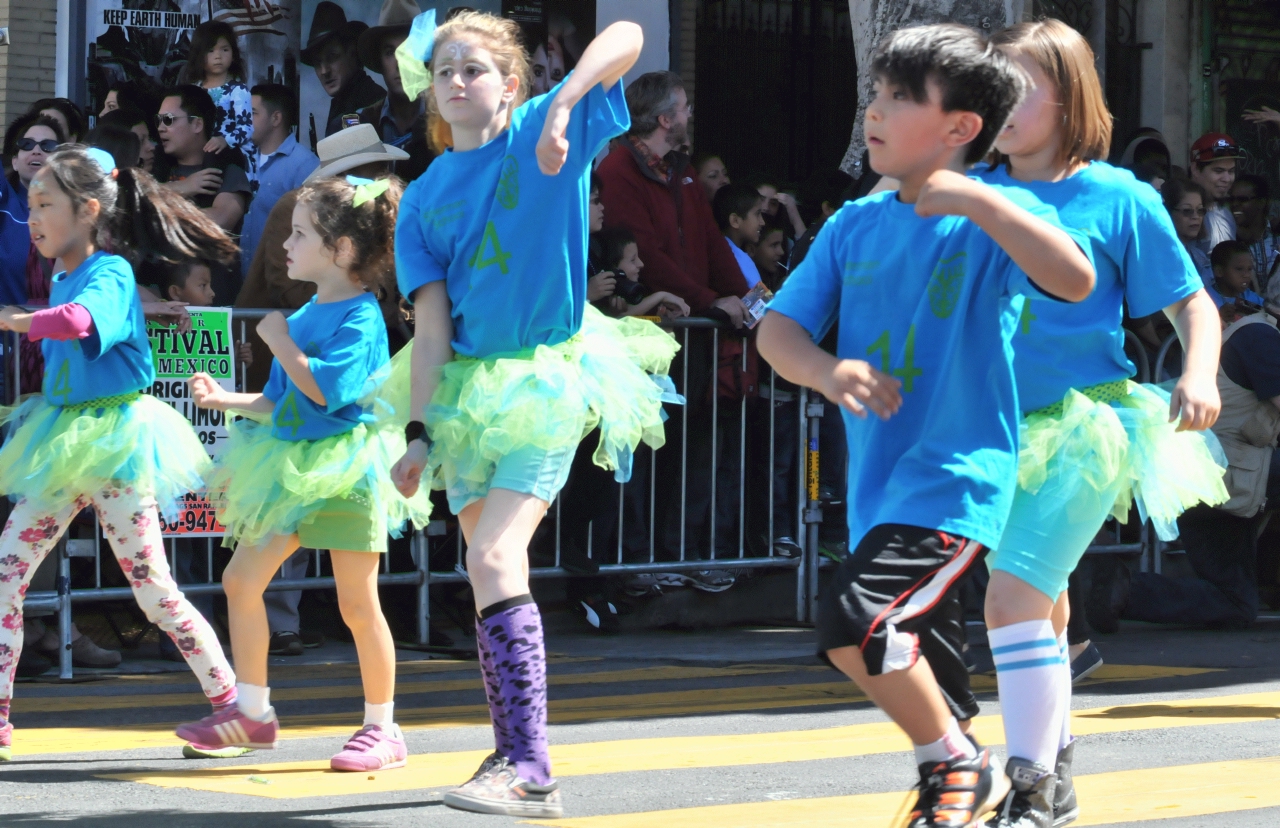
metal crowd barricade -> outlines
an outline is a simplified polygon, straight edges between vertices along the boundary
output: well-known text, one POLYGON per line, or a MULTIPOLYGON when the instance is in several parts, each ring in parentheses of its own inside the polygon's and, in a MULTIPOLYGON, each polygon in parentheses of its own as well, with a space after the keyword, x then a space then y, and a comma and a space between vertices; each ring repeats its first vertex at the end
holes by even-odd
MULTIPOLYGON (((747 528, 750 519, 747 440, 764 438, 750 433, 747 395, 737 402, 737 455, 737 550, 729 555, 717 554, 717 491, 721 449, 726 438, 719 420, 722 403, 718 393, 719 354, 723 325, 711 319, 690 318, 664 322, 688 356, 691 348, 710 347, 710 423, 712 430, 710 493, 707 509, 708 550, 697 550, 697 539, 688 537, 690 406, 672 407, 672 416, 681 417, 680 445, 663 447, 662 452, 680 451, 679 546, 674 560, 660 560, 656 538, 661 514, 656 506, 657 452, 646 447, 639 450, 650 453, 648 479, 619 484, 616 552, 608 562, 601 544, 588 535, 588 553, 594 561, 599 554, 601 575, 627 575, 694 572, 701 570, 792 570, 796 571, 795 612, 798 623, 812 622, 816 612, 818 561, 818 525, 822 520, 817 488, 819 419, 822 415, 822 400, 801 387, 795 395, 794 409, 779 412, 777 378, 768 370, 768 444, 767 513, 764 517, 766 555, 748 555, 747 528), (779 554, 775 536, 776 434, 779 417, 795 417, 796 435, 794 478, 794 529, 803 551, 795 557, 779 554), (624 562, 625 507, 628 487, 645 486, 648 490, 648 560, 624 562)), ((60 678, 72 679, 71 618, 73 605, 134 599, 130 587, 103 587, 102 562, 105 542, 94 518, 94 539, 61 539, 57 545, 56 590, 27 593, 24 607, 57 612, 61 637, 60 678), (71 587, 71 558, 94 559, 94 587, 71 587)), ((413 533, 411 544, 413 572, 389 572, 389 553, 384 553, 379 584, 417 586, 417 645, 428 646, 430 632, 430 585, 465 581, 465 547, 459 530, 454 567, 432 572, 429 536, 446 536, 446 521, 434 520, 426 530, 413 533)), ((20 358, 17 334, 9 332, 0 341, 5 402, 13 404, 19 396, 20 358)), ((333 577, 320 577, 322 550, 315 550, 312 564, 316 576, 293 580, 273 579, 267 591, 335 589, 333 577)), ((547 515, 556 521, 554 566, 530 568, 531 578, 563 577, 573 575, 561 565, 561 497, 547 515)), ((222 584, 213 579, 213 538, 206 539, 205 582, 178 584, 187 596, 222 593, 222 584)), ((250 323, 262 319, 271 309, 232 309, 241 341, 247 341, 250 323)), ((691 385, 687 355, 673 379, 681 393, 691 385)), ((746 372, 750 355, 744 342, 741 367, 746 372)), ((172 540, 168 546, 172 572, 176 552, 172 540)))

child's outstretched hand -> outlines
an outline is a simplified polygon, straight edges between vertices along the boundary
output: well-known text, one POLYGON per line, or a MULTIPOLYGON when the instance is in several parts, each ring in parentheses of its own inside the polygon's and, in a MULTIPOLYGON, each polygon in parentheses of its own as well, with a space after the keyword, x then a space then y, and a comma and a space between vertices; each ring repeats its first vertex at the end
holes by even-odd
POLYGON ((839 361, 829 376, 825 378, 821 391, 828 399, 861 418, 866 418, 868 407, 884 421, 898 411, 902 403, 900 391, 901 383, 898 379, 883 373, 864 361, 846 359, 839 361))
POLYGON ((217 154, 227 148, 228 144, 224 136, 218 135, 209 140, 203 148, 204 153, 217 154))
POLYGON ((416 439, 409 442, 404 454, 391 470, 391 478, 393 483, 402 496, 408 498, 413 496, 419 488, 421 477, 426 465, 428 446, 421 440, 416 439))
POLYGON ((241 342, 236 345, 237 358, 243 365, 248 366, 253 364, 254 358, 251 344, 247 342, 241 342))
POLYGON ((263 341, 270 347, 273 341, 280 337, 289 337, 287 318, 279 311, 273 311, 265 316, 256 326, 256 330, 263 341))
POLYGON ((917 215, 924 217, 949 215, 962 216, 970 216, 978 198, 985 192, 984 185, 959 173, 948 170, 938 170, 931 174, 922 186, 915 202, 915 211, 917 215))
POLYGON ((145 320, 176 327, 179 333, 189 333, 192 329, 192 319, 186 308, 188 303, 178 301, 142 303, 145 320))
POLYGON ((221 386, 207 373, 200 372, 191 376, 188 381, 192 394, 193 400, 197 406, 204 409, 225 410, 224 400, 223 398, 225 393, 221 386))
POLYGON ((661 297, 659 301, 659 312, 661 316, 668 318, 686 317, 690 315, 690 309, 685 301, 676 295, 664 291, 657 294, 661 297))
POLYGON ((556 106, 554 102, 544 124, 543 130, 536 147, 539 169, 546 175, 555 175, 559 173, 567 159, 570 145, 565 135, 569 122, 571 111, 568 107, 556 106))

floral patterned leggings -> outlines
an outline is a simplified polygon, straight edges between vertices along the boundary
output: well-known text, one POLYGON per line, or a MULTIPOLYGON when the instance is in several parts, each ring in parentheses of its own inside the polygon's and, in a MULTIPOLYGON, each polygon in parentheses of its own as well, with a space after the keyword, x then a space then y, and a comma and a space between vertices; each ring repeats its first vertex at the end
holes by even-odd
POLYGON ((205 694, 212 699, 235 687, 234 673, 210 624, 183 595, 170 574, 159 526, 156 500, 126 487, 108 488, 91 495, 82 495, 53 514, 37 508, 23 498, 15 507, 0 537, 0 704, 6 705, 11 698, 14 677, 23 642, 23 601, 36 568, 47 555, 75 515, 93 504, 105 535, 147 618, 170 636, 195 673, 205 694))

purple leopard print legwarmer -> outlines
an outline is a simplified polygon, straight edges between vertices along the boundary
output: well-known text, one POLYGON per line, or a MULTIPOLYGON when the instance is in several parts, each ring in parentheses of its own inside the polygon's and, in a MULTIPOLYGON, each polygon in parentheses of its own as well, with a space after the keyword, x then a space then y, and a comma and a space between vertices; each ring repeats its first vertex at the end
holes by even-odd
MULTIPOLYGON (((488 646, 497 683, 498 698, 490 697, 491 707, 496 703, 502 714, 511 748, 505 755, 515 764, 520 777, 536 785, 548 785, 552 780, 547 740, 547 702, 544 641, 540 612, 528 594, 500 602, 482 610, 480 621, 488 646)), ((495 713, 495 736, 502 740, 495 713)))
POLYGON ((507 710, 503 703, 501 682, 494 660, 492 649, 484 622, 477 616, 476 621, 476 640, 483 682, 492 720, 496 752, 509 758, 514 748, 510 737, 507 710))

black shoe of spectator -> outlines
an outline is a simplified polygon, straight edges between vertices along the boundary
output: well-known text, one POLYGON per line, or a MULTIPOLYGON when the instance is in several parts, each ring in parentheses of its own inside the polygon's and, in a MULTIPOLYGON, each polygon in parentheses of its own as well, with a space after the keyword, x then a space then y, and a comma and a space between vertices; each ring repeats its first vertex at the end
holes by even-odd
POLYGON ((322 647, 325 643, 325 639, 322 634, 313 632, 301 631, 299 636, 305 649, 312 649, 322 647))
POLYGON ((576 609, 583 614, 588 624, 603 633, 615 634, 620 631, 619 615, 616 606, 611 602, 600 596, 594 596, 577 602, 576 609))
POLYGON ((788 536, 783 536, 776 539, 773 545, 774 553, 776 556, 793 559, 803 556, 803 550, 799 543, 794 539, 788 536))
POLYGON ((455 643, 453 638, 431 626, 429 630, 429 645, 433 647, 444 648, 453 648, 455 643))
POLYGON ((304 644, 298 633, 283 631, 271 633, 269 644, 269 655, 283 655, 298 656, 303 654, 304 644))
POLYGON ((1091 627, 1096 631, 1103 634, 1113 634, 1119 630, 1119 619, 1128 599, 1130 582, 1128 569, 1121 560, 1112 555, 1101 555, 1096 560, 1093 572, 1093 580, 1086 604, 1086 617, 1091 627))
POLYGON ((17 666, 16 673, 16 678, 30 678, 42 675, 54 666, 54 662, 34 651, 34 648, 27 648, 21 652, 17 666))

